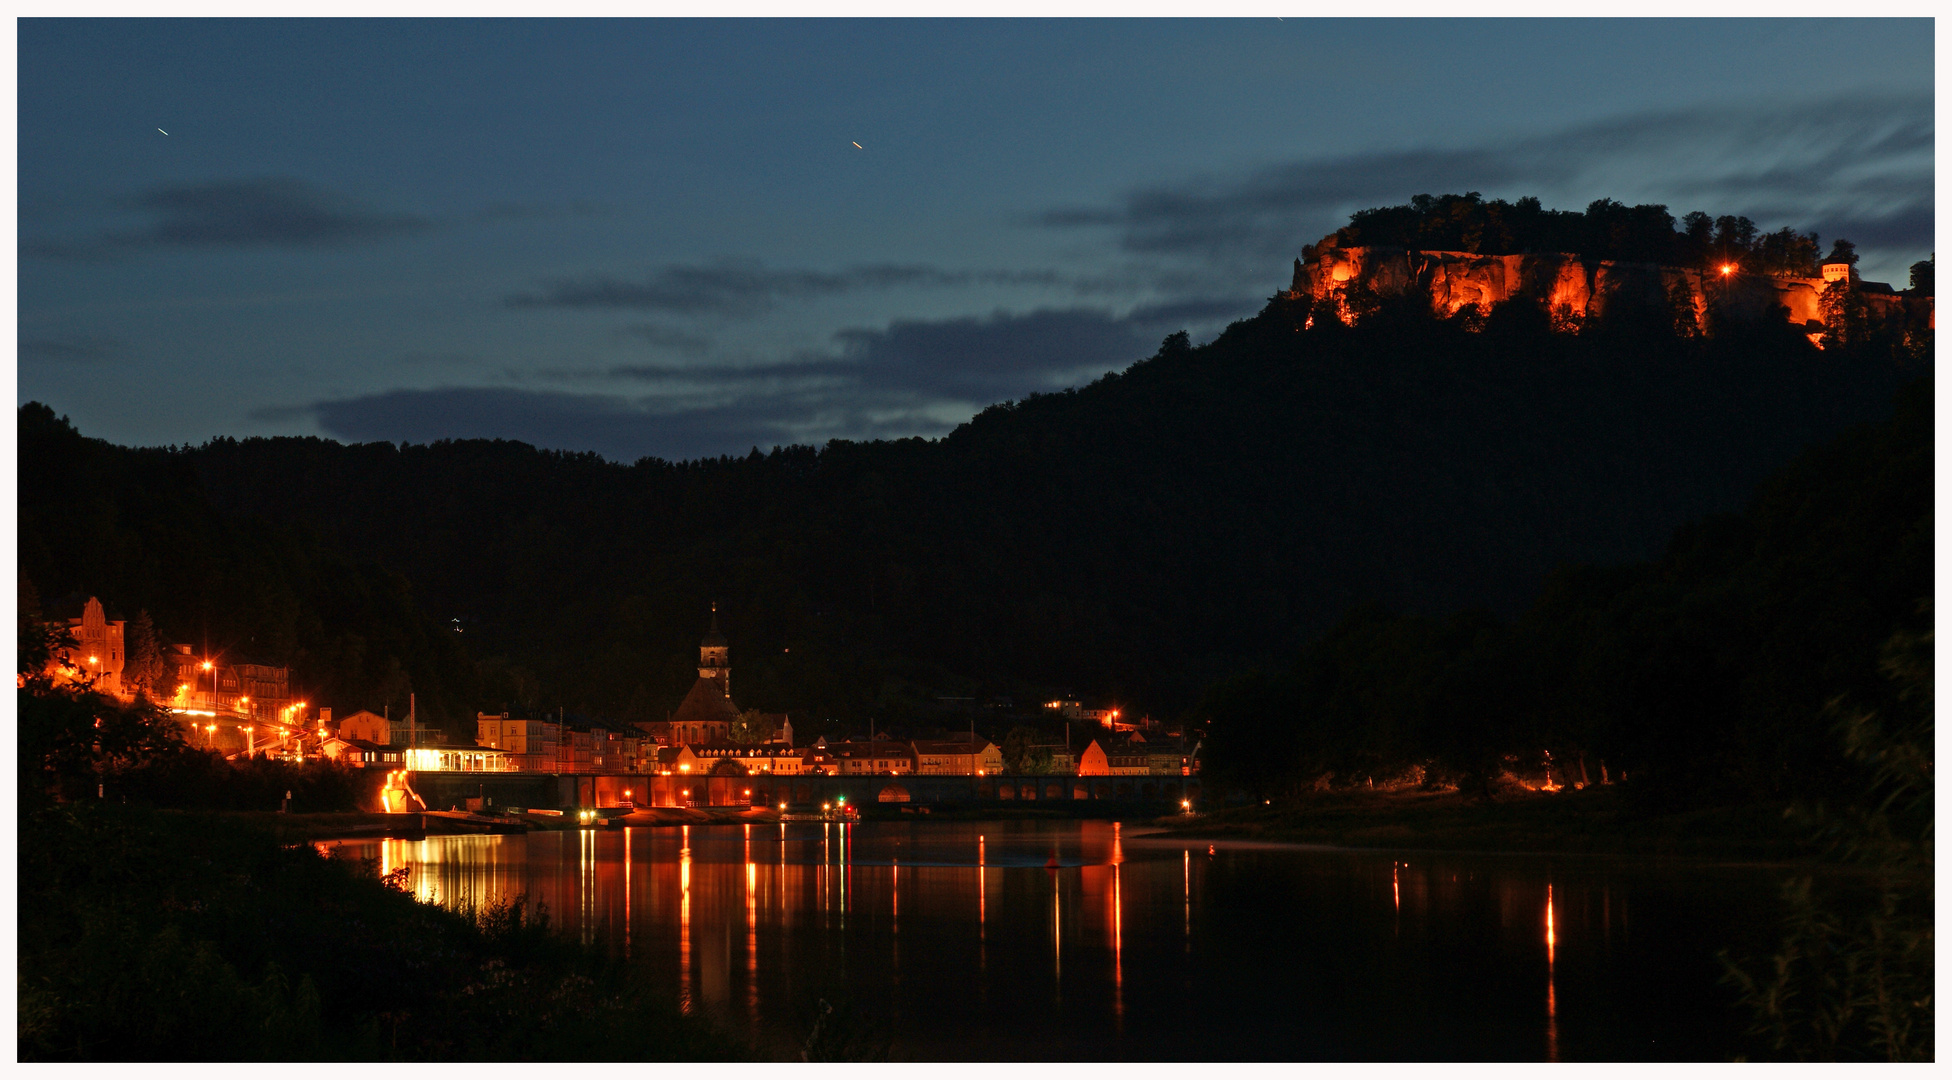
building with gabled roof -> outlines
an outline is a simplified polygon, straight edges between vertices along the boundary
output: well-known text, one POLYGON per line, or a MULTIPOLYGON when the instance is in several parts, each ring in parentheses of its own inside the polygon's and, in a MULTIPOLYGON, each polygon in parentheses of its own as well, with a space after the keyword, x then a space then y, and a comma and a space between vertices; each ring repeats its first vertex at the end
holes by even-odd
POLYGON ((700 645, 698 679, 667 723, 670 743, 674 745, 701 745, 727 740, 740 712, 731 696, 729 686, 729 646, 718 625, 714 602, 710 626, 700 645))

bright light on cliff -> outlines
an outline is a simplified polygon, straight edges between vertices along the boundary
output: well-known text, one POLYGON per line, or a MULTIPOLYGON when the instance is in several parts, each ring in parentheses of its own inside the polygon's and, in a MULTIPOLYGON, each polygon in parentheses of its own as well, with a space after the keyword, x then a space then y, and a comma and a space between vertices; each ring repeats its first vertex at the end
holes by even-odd
POLYGON ((1735 264, 1723 264, 1720 270, 1721 274, 1725 277, 1732 275, 1736 269, 1735 264))

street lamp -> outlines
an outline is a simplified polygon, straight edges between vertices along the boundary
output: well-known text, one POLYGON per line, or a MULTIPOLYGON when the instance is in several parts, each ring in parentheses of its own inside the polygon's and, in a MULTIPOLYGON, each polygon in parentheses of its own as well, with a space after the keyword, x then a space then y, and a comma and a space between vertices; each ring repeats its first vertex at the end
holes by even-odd
POLYGON ((254 728, 250 725, 242 725, 241 730, 246 734, 247 740, 247 758, 251 755, 254 750, 254 739, 252 735, 254 728))

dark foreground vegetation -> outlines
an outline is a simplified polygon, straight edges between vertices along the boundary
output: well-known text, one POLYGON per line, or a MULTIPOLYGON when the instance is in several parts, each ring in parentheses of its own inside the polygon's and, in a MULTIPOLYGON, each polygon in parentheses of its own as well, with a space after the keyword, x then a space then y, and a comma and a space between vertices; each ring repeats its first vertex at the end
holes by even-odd
POLYGON ((185 745, 168 715, 145 703, 128 704, 45 675, 46 654, 61 632, 23 615, 20 622, 18 873, 17 1054, 28 1061, 478 1060, 630 1060, 721 1059, 745 1053, 646 988, 627 969, 553 931, 546 913, 518 905, 460 913, 418 903, 402 878, 383 882, 373 866, 324 856, 271 815, 213 811, 275 811, 290 790, 294 812, 349 811, 359 783, 352 770, 261 761, 231 763, 185 745))
POLYGON ((685 1060, 739 1058, 745 1052, 636 984, 630 972, 556 935, 538 913, 514 907, 459 913, 425 904, 379 880, 373 870, 225 818, 82 803, 40 809, 21 821, 18 1054, 29 1061, 472 1060, 685 1060))

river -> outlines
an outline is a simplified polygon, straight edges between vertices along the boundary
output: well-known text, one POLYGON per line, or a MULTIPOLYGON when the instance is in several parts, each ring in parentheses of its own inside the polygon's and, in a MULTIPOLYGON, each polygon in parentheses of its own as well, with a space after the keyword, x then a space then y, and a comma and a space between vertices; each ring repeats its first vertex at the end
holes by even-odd
POLYGON ((843 1005, 847 1026, 900 1060, 1721 1060, 1740 1052, 1741 1017, 1733 1008, 1714 953, 1766 954, 1775 924, 1777 874, 1753 868, 1599 858, 1337 850, 1288 845, 1186 842, 1107 822, 872 823, 629 829, 329 843, 335 854, 411 868, 409 887, 425 901, 488 903, 520 896, 545 905, 556 925, 649 971, 685 1008, 749 1038, 769 1057, 794 1057, 822 1000, 843 1005))

